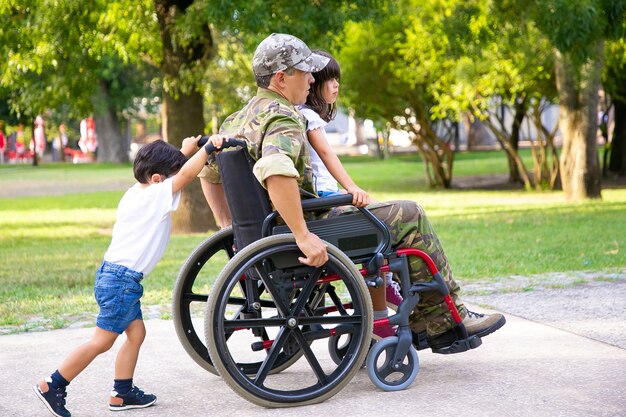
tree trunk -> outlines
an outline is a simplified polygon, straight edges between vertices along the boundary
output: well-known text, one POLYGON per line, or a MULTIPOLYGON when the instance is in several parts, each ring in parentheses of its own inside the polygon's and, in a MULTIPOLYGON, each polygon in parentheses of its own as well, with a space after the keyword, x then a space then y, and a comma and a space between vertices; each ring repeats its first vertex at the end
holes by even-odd
POLYGON ((418 95, 412 94, 409 98, 416 122, 408 125, 415 135, 414 143, 418 148, 418 152, 424 163, 427 178, 431 187, 450 189, 452 185, 452 174, 454 158, 454 154, 447 142, 440 138, 431 125, 431 121, 428 117, 426 108, 418 95))
MULTIPOLYGON (((194 63, 208 59, 211 53, 212 41, 209 27, 186 47, 177 46, 173 39, 177 18, 182 15, 192 2, 188 1, 177 1, 155 0, 155 7, 160 28, 163 48, 162 70, 165 83, 169 88, 164 88, 162 118, 164 139, 176 146, 180 147, 182 140, 186 137, 202 134, 204 129, 203 108, 203 97, 195 85, 188 88, 176 88, 183 82, 179 78, 181 68, 187 67, 194 63)), ((217 225, 211 213, 200 186, 199 180, 194 180, 183 192, 179 206, 172 218, 174 232, 205 232, 209 229, 216 229, 217 225)))
POLYGON ((596 58, 577 67, 572 61, 570 56, 557 52, 556 67, 556 80, 560 103, 559 127, 562 135, 563 145, 560 162, 561 180, 566 199, 570 201, 580 201, 593 198, 601 198, 601 172, 598 155, 598 149, 596 141, 598 95, 603 57, 603 41, 598 41, 596 47, 596 58))
POLYGON ((614 107, 614 118, 615 122, 610 147, 610 154, 609 171, 620 176, 626 176, 626 102, 616 97, 613 101, 614 107))
MULTIPOLYGON (((515 155, 519 155, 519 146, 520 134, 522 122, 528 111, 528 101, 525 96, 524 96, 515 101, 514 109, 515 111, 514 119, 511 128, 510 142, 511 148, 515 155)), ((507 157, 509 169, 509 183, 524 183, 518 167, 518 161, 507 152, 507 157)))
POLYGON ((110 101, 108 85, 102 79, 100 83, 99 93, 95 100, 96 102, 94 106, 97 109, 101 109, 94 118, 98 143, 97 152, 97 162, 108 162, 119 163, 128 162, 128 149, 125 149, 125 141, 122 135, 119 120, 115 111, 108 104, 110 101))
MULTIPOLYGON (((180 94, 176 100, 164 91, 164 103, 167 114, 167 123, 164 127, 164 134, 166 139, 175 146, 180 147, 184 138, 201 134, 203 129, 202 105, 203 101, 202 94, 197 92, 184 95, 180 94)), ((217 227, 207 202, 204 196, 198 178, 184 189, 179 206, 172 218, 173 222, 173 230, 180 232, 205 232, 210 229, 216 229, 217 227)))
POLYGON ((490 118, 486 118, 483 122, 492 132, 502 147, 506 154, 508 159, 509 160, 516 165, 518 174, 521 182, 526 190, 532 190, 532 185, 528 171, 522 159, 517 151, 511 147, 510 136, 507 136, 507 132, 503 129, 498 127, 492 122, 490 118))

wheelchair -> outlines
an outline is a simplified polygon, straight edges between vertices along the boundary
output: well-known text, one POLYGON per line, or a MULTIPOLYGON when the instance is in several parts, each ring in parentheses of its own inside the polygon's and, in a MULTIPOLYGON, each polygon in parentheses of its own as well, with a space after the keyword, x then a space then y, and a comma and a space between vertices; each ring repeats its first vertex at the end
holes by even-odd
MULTIPOLYGON (((253 160, 248 153, 246 142, 232 139, 221 148, 234 148, 215 154, 233 222, 232 227, 221 230, 203 241, 190 255, 181 269, 173 290, 173 318, 177 335, 184 349, 197 364, 213 374, 220 375, 235 392, 252 403, 269 408, 298 406, 322 402, 338 393, 365 364, 370 380, 379 388, 386 391, 402 390, 411 385, 420 369, 417 351, 428 347, 425 332, 413 333, 409 326, 409 316, 418 302, 422 291, 440 291, 457 325, 458 341, 437 353, 455 353, 478 347, 482 339, 467 334, 447 286, 428 253, 415 249, 393 249, 388 227, 365 208, 356 208, 348 213, 328 218, 307 221, 307 227, 327 244, 328 262, 320 267, 310 267, 297 261, 302 254, 287 226, 279 222, 278 213, 273 211, 266 192, 252 174, 253 160), (388 318, 374 321, 368 286, 384 285, 380 273, 392 271, 399 279, 404 299, 396 313, 388 318), (418 256, 425 262, 432 276, 431 282, 410 282, 408 256, 418 256), (389 324, 397 327, 396 335, 372 344, 372 327, 389 324), (286 371, 297 364, 297 373, 286 371), (203 325, 196 318, 204 315, 203 325)), ((307 217, 313 217, 339 206, 352 205, 352 195, 302 199, 302 209, 307 217)))

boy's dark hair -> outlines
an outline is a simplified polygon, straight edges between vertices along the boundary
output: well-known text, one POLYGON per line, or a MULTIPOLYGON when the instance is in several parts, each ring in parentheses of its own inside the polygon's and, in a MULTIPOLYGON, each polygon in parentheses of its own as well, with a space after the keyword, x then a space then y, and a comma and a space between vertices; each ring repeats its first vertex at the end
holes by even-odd
POLYGON ((169 177, 179 171, 185 163, 187 159, 181 151, 172 145, 161 140, 157 140, 142 147, 137 153, 134 161, 133 170, 134 176, 140 183, 144 184, 148 183, 153 174, 158 174, 169 177))
POLYGON ((337 103, 330 104, 325 101, 322 95, 322 91, 324 83, 335 78, 339 83, 341 76, 341 72, 338 62, 328 53, 322 50, 314 50, 313 53, 330 58, 330 60, 324 68, 318 72, 312 73, 315 80, 307 97, 306 106, 315 111, 324 121, 329 122, 336 116, 337 110, 337 103))

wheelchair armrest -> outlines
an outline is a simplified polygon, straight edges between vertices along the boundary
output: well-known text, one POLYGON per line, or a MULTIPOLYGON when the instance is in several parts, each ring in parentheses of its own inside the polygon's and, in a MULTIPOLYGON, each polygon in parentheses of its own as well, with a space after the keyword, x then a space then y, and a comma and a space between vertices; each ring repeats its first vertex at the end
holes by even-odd
POLYGON ((352 205, 353 198, 352 194, 343 194, 334 196, 319 198, 314 198, 301 201, 303 211, 313 211, 323 209, 327 209, 339 206, 346 205, 352 205))
MULTIPOLYGON (((352 205, 353 196, 350 194, 339 195, 321 198, 314 198, 303 200, 301 200, 302 210, 305 212, 325 210, 344 205, 352 205)), ((274 211, 265 218, 262 227, 262 234, 264 237, 269 235, 272 226, 275 220, 279 215, 278 211, 274 211)))

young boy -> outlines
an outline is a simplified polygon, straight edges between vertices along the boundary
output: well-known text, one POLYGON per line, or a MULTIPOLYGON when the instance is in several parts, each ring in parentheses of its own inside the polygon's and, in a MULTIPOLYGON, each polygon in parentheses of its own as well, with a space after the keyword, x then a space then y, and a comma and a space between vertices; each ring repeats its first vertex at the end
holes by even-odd
POLYGON ((143 294, 142 278, 152 270, 161 258, 169 241, 171 229, 171 212, 177 209, 182 189, 194 179, 203 167, 207 159, 206 150, 195 153, 200 136, 183 139, 181 150, 163 141, 153 142, 140 149, 134 161, 133 172, 138 182, 125 193, 118 206, 110 245, 97 272, 94 291, 100 310, 97 317, 95 333, 90 340, 74 349, 51 376, 41 380, 32 389, 52 414, 59 417, 70 417, 71 413, 65 408, 66 386, 100 354, 109 350, 119 335, 125 332, 127 337, 116 356, 114 385, 109 401, 109 409, 114 411, 147 407, 156 403, 156 396, 145 393, 133 385, 133 376, 140 348, 146 333, 140 306, 140 299, 143 294))

